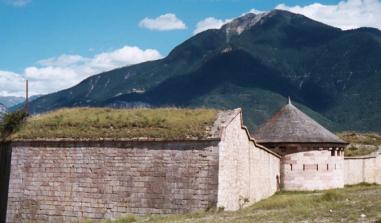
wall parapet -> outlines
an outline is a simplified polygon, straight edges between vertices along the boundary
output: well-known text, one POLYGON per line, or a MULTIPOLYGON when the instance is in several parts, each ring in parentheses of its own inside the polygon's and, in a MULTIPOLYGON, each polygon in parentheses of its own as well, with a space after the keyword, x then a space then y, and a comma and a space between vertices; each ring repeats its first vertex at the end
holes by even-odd
MULTIPOLYGON (((102 147, 106 148, 110 147, 117 148, 122 148, 141 147, 153 145, 163 145, 167 149, 171 148, 178 149, 180 145, 187 145, 190 143, 200 145, 201 150, 203 145, 217 145, 220 140, 221 139, 215 138, 211 139, 195 140, 190 139, 188 140, 169 140, 149 139, 142 140, 120 139, 116 140, 112 139, 101 139, 97 140, 83 139, 49 139, 27 140, 15 140, 11 143, 13 147, 49 147, 66 148, 75 147, 73 148, 82 147, 102 147)), ((191 149, 197 149, 198 147, 191 149)), ((189 149, 188 147, 185 148, 189 149)))

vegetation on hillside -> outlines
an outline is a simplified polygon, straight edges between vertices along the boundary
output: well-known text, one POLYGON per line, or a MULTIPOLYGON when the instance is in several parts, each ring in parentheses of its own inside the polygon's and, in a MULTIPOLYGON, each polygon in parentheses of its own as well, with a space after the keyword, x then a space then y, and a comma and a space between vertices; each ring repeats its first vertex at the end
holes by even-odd
POLYGON ((17 111, 5 114, 1 121, 0 122, 0 139, 2 140, 6 140, 10 135, 19 130, 28 115, 27 114, 24 110, 19 110, 17 111))
POLYGON ((338 134, 339 137, 349 143, 350 143, 345 150, 345 156, 359 156, 368 155, 376 151, 381 148, 381 135, 377 133, 362 133, 348 132, 344 132, 338 134))
POLYGON ((256 25, 245 30, 239 35, 227 35, 227 30, 222 29, 206 31, 196 35, 178 46, 167 57, 157 61, 153 61, 122 68, 92 76, 71 88, 44 96, 30 103, 31 112, 42 112, 64 107, 91 106, 102 106, 131 107, 136 105, 193 107, 193 105, 220 109, 222 103, 225 108, 246 107, 245 119, 251 131, 265 121, 267 117, 287 102, 287 97, 291 96, 294 101, 309 108, 333 124, 327 126, 330 130, 339 131, 351 130, 365 132, 372 131, 381 132, 380 98, 381 68, 381 31, 375 29, 365 28, 345 31, 319 23, 303 16, 284 11, 277 10, 272 12, 256 25))
POLYGON ((208 109, 177 109, 173 108, 151 109, 117 109, 95 108, 79 108, 75 109, 63 109, 29 118, 23 126, 11 137, 14 139, 30 139, 43 138, 47 139, 64 138, 98 139, 103 138, 127 138, 184 139, 196 138, 200 139, 210 137, 210 131, 217 116, 217 111, 208 109))
POLYGON ((163 215, 135 217, 127 215, 115 221, 105 220, 104 223, 122 223, 133 222, 168 223, 166 222, 179 223, 185 222, 192 223, 241 223, 254 222, 258 223, 273 222, 320 222, 381 222, 381 215, 380 211, 381 203, 381 185, 360 184, 355 186, 349 186, 344 189, 310 192, 281 192, 269 198, 241 210, 233 212, 211 210, 181 215, 173 215, 161 216, 163 215))

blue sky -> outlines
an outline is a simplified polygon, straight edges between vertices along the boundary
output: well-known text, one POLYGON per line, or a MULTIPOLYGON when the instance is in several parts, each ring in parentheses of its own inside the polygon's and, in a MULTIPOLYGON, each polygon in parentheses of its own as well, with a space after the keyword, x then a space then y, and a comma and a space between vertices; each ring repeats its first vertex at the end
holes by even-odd
MULTIPOLYGON (((46 0, 34 0, 21 7, 17 7, 4 3, 0 5, 0 28, 1 32, 0 39, 1 48, 0 53, 0 69, 20 72, 26 67, 42 59, 64 54, 78 54, 86 56, 128 45, 138 46, 142 48, 152 48, 157 49, 165 56, 172 48, 192 35, 193 28, 198 21, 210 16, 225 19, 235 17, 254 8, 261 10, 268 10, 285 1, 253 0, 129 0, 46 0), (186 23, 189 28, 185 30, 178 30, 170 32, 154 32, 138 27, 139 21, 146 17, 156 17, 166 13, 174 13, 179 18, 186 23)), ((311 1, 286 1, 287 5, 307 4, 311 1)), ((323 3, 332 3, 336 1, 322 1, 323 3)))
MULTIPOLYGON (((4 84, 5 80, 10 81, 13 76, 23 78, 36 79, 36 93, 46 93, 68 87, 95 72, 114 67, 110 65, 98 70, 93 67, 84 75, 77 75, 73 80, 55 87, 48 88, 40 87, 48 82, 42 82, 40 76, 48 80, 49 72, 58 73, 50 75, 71 76, 57 70, 40 70, 47 67, 56 68, 59 64, 61 71, 74 64, 61 61, 68 60, 65 56, 76 55, 68 59, 81 62, 81 69, 74 71, 79 72, 85 69, 83 64, 94 63, 93 59, 98 55, 102 55, 108 60, 117 54, 101 54, 113 52, 126 46, 138 48, 145 59, 124 63, 120 61, 112 65, 127 65, 150 59, 155 59, 167 55, 175 46, 194 35, 195 30, 198 23, 209 17, 224 23, 253 9, 267 12, 283 3, 283 8, 307 15, 319 20, 319 15, 331 15, 320 18, 325 22, 344 28, 349 25, 350 28, 364 25, 369 26, 376 26, 365 19, 372 13, 381 14, 381 2, 377 0, 345 0, 341 2, 346 7, 341 7, 338 0, 285 0, 281 1, 269 0, 0 0, 0 95, 14 95, 20 93, 16 89, 19 85, 12 86, 16 90, 8 89, 12 87, 4 84), (141 24, 143 19, 153 20, 170 12, 181 26, 167 30, 160 30, 141 24), (338 16, 346 15, 357 8, 361 8, 357 13, 363 13, 365 18, 356 15, 353 21, 342 21, 338 16), (144 52, 148 49, 156 50, 154 52, 144 52)), ((116 55, 123 54, 131 48, 125 49, 116 55)))

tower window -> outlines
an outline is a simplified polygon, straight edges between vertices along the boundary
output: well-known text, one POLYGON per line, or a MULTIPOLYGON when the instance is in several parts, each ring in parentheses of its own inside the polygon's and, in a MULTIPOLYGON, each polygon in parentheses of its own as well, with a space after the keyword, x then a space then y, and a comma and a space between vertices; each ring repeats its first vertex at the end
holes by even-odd
POLYGON ((331 156, 335 156, 335 150, 331 150, 331 156))
POLYGON ((290 169, 292 172, 293 168, 293 165, 291 163, 290 165, 290 169))
POLYGON ((329 170, 329 164, 327 164, 327 170, 329 170))

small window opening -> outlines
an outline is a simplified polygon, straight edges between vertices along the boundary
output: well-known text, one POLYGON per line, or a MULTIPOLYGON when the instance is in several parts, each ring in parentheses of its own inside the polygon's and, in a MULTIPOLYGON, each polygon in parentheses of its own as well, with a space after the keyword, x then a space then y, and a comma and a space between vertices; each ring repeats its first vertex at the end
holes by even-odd
POLYGON ((326 168, 327 166, 327 170, 329 170, 329 164, 327 164, 326 168))
POLYGON ((337 154, 337 156, 340 156, 340 151, 338 149, 337 154))
POLYGON ((319 169, 319 165, 317 163, 316 168, 318 172, 319 169))
POLYGON ((291 171, 293 171, 293 165, 291 163, 290 166, 291 171))
POLYGON ((305 164, 303 164, 303 171, 305 171, 305 164))
POLYGON ((331 150, 331 156, 335 156, 335 151, 333 150, 331 150))

